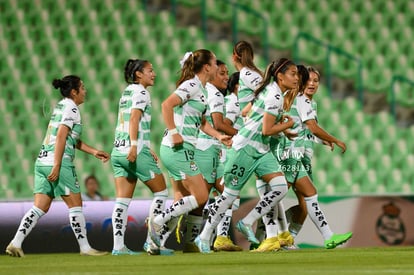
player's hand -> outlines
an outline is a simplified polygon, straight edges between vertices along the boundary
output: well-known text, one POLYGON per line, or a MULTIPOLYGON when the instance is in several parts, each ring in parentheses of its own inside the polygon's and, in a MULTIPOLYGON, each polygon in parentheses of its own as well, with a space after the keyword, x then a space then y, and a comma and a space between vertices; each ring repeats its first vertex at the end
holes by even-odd
POLYGON ((218 138, 218 140, 222 143, 227 147, 230 148, 232 144, 232 137, 230 136, 221 134, 218 138))
POLYGON ((338 139, 335 143, 337 146, 341 148, 343 154, 346 150, 346 144, 343 142, 339 140, 338 139))
POLYGON ((330 149, 332 152, 334 149, 334 144, 332 142, 324 141, 322 143, 327 146, 331 148, 330 149))
POLYGON ((127 156, 127 160, 130 162, 135 162, 137 158, 137 146, 131 146, 129 152, 127 156))
POLYGON ((59 177, 60 171, 60 165, 54 165, 52 168, 52 169, 50 173, 47 178, 49 180, 47 181, 53 182, 57 181, 59 177))
POLYGON ((172 135, 171 134, 171 139, 173 144, 173 148, 178 149, 182 147, 184 142, 183 138, 182 137, 179 133, 177 133, 172 135))
POLYGON ((97 152, 94 156, 99 159, 103 162, 105 163, 106 162, 110 159, 110 155, 106 152, 102 151, 97 151, 97 152))
POLYGON ((284 135, 290 140, 294 140, 292 139, 298 136, 298 133, 295 133, 291 131, 287 130, 283 131, 284 135))
POLYGON ((294 122, 291 116, 287 115, 283 115, 281 121, 281 123, 285 123, 288 124, 289 127, 287 128, 292 128, 294 126, 294 122))

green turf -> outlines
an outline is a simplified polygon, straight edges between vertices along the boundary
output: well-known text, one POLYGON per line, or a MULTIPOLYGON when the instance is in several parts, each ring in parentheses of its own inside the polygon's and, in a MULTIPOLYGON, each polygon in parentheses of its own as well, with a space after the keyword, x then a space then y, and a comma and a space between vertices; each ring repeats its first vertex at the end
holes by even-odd
POLYGON ((206 255, 200 254, 183 254, 179 251, 173 256, 149 256, 145 254, 134 256, 116 256, 88 257, 75 254, 30 254, 23 258, 13 258, 5 255, 0 257, 0 274, 138 274, 166 274, 170 275, 181 274, 281 274, 314 274, 321 275, 328 274, 332 275, 345 274, 414 274, 414 247, 385 248, 346 248, 330 250, 320 249, 305 249, 294 251, 283 251, 271 253, 223 252, 206 255))

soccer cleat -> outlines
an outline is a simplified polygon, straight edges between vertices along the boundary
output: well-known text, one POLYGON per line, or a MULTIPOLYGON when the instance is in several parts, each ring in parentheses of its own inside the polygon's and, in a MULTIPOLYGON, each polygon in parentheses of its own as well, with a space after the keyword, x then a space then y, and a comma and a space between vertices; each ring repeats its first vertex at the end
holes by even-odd
POLYGON ((214 247, 214 251, 242 251, 243 249, 239 246, 234 244, 230 238, 231 237, 221 236, 217 236, 213 246, 214 247))
POLYGON ((160 255, 174 255, 174 250, 172 249, 166 248, 165 246, 161 246, 160 249, 160 255))
POLYGON ((257 249, 250 251, 253 252, 272 252, 280 250, 280 246, 281 247, 277 236, 269 238, 268 238, 263 241, 259 246, 257 249))
POLYGON ((286 231, 286 232, 279 233, 278 236, 277 235, 281 247, 290 246, 292 246, 294 243, 294 239, 290 233, 291 232, 286 231))
POLYGON ((104 251, 100 251, 92 248, 87 251, 83 252, 81 250, 80 255, 83 256, 103 256, 108 254, 108 252, 104 251))
POLYGON ((162 227, 162 225, 160 226, 153 222, 153 220, 149 219, 148 220, 148 232, 152 241, 154 242, 156 246, 160 247, 160 239, 159 235, 161 231, 162 227))
POLYGON ((189 242, 191 243, 186 243, 184 244, 183 253, 199 253, 200 251, 198 247, 194 242, 189 242))
POLYGON ((299 250, 300 248, 300 247, 294 244, 293 244, 289 246, 283 246, 282 248, 285 250, 299 250))
POLYGON ((23 251, 22 248, 19 248, 15 247, 11 242, 7 247, 5 253, 13 257, 23 257, 25 256, 23 251))
POLYGON ((150 242, 145 242, 143 248, 145 252, 146 250, 147 254, 152 255, 160 255, 160 248, 153 243, 154 242, 148 243, 150 242))
POLYGON ((212 253, 212 251, 210 249, 210 242, 208 241, 201 240, 199 236, 195 239, 194 244, 198 247, 199 251, 200 252, 204 254, 212 253))
POLYGON ((352 232, 347 232, 349 233, 341 234, 333 234, 330 239, 326 240, 325 239, 324 245, 326 249, 333 249, 340 245, 344 243, 352 237, 352 232))
POLYGON ((242 220, 241 220, 237 222, 236 227, 251 243, 260 244, 260 241, 256 238, 254 233, 250 225, 245 225, 242 220))
POLYGON ((142 254, 140 252, 136 252, 129 249, 125 246, 122 249, 118 250, 112 250, 112 255, 116 256, 127 255, 138 255, 142 254))

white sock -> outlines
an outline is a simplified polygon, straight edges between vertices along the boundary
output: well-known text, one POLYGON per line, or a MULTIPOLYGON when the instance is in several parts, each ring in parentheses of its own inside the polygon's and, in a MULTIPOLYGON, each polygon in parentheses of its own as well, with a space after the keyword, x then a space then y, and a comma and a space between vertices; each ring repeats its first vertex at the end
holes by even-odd
POLYGON ((69 218, 71 226, 79 245, 80 249, 81 252, 85 252, 90 251, 91 247, 88 241, 87 236, 86 223, 84 215, 82 211, 82 207, 78 206, 80 207, 75 207, 69 208, 69 218))
POLYGON ((128 214, 128 208, 132 198, 116 198, 116 199, 112 214, 113 239, 113 250, 119 250, 125 246, 124 242, 124 238, 127 224, 128 214))
POLYGON ((199 235, 202 227, 203 221, 203 220, 202 216, 188 215, 187 218, 186 226, 185 243, 190 243, 194 242, 195 238, 199 235))
POLYGON ((184 197, 175 203, 174 203, 168 208, 154 218, 153 222, 159 225, 160 226, 164 224, 169 221, 172 217, 178 217, 183 214, 190 212, 190 211, 195 209, 199 206, 198 205, 196 198, 192 195, 184 197))
POLYGON ((223 217, 220 221, 217 227, 217 236, 221 236, 226 237, 229 235, 228 232, 230 228, 230 226, 233 210, 231 209, 227 209, 223 217))
MULTIPOLYGON (((158 215, 164 211, 165 206, 165 202, 168 196, 168 191, 166 188, 165 190, 158 192, 153 193, 154 197, 151 204, 149 211, 149 219, 153 220, 154 217, 158 215)), ((150 242, 150 236, 148 231, 146 242, 150 242)))
MULTIPOLYGON (((277 215, 276 213, 277 211, 274 206, 272 209, 263 216, 261 220, 263 221, 263 227, 261 227, 259 223, 257 227, 258 229, 263 228, 264 228, 266 233, 266 238, 270 238, 274 237, 278 235, 279 227, 277 221, 277 215)), ((256 236, 260 236, 261 235, 257 232, 260 230, 256 230, 256 236)), ((257 220, 260 221, 260 220, 261 219, 257 220)))
POLYGON ((293 238, 297 238, 296 237, 299 233, 302 228, 303 225, 301 224, 296 223, 292 222, 289 225, 289 231, 293 238))
POLYGON ((238 197, 240 191, 228 189, 225 187, 223 192, 221 196, 213 203, 209 205, 209 215, 204 226, 204 228, 200 234, 200 239, 206 241, 210 242, 213 232, 224 215, 227 209, 232 205, 234 200, 238 197))
POLYGON ((161 230, 160 237, 161 247, 165 246, 165 244, 171 234, 175 229, 177 226, 179 219, 179 217, 173 217, 172 219, 165 224, 164 225, 162 231, 161 230))
POLYGON ((11 242, 15 247, 20 248, 24 240, 29 234, 35 226, 36 225, 38 220, 45 214, 45 212, 35 206, 31 206, 33 207, 27 211, 21 220, 20 224, 16 233, 12 241, 11 242))
POLYGON ((287 191, 287 184, 284 176, 277 176, 279 177, 272 178, 269 183, 271 190, 265 194, 263 198, 261 198, 257 204, 242 221, 247 225, 252 225, 256 221, 267 213, 286 195, 287 191))
POLYGON ((325 240, 330 239, 333 234, 333 232, 332 232, 318 203, 318 196, 316 193, 316 195, 309 197, 305 197, 305 201, 306 203, 308 214, 314 224, 322 235, 324 239, 325 240))
MULTIPOLYGON (((264 240, 266 238, 267 226, 265 225, 273 223, 267 218, 267 214, 257 221, 257 224, 255 234, 256 238, 260 241, 264 240)), ((256 188, 258 192, 260 200, 262 198, 263 198, 266 192, 270 191, 270 187, 267 183, 260 179, 256 179, 256 188)))

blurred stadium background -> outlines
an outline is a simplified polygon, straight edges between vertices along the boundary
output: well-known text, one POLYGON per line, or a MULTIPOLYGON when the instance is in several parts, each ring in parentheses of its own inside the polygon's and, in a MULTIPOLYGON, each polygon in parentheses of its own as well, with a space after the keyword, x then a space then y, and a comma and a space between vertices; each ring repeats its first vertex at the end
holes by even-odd
MULTIPOLYGON (((323 84, 317 95, 319 122, 326 129, 346 142, 349 150, 343 155, 316 145, 314 175, 320 195, 336 195, 387 194, 412 195, 414 191, 414 143, 410 141, 414 134, 414 99, 413 95, 414 57, 410 52, 414 35, 411 27, 414 23, 414 1, 404 0, 395 1, 381 0, 297 0, 293 1, 275 0, 170 0, 0 0, 0 200, 23 200, 32 198, 33 168, 53 106, 60 98, 60 93, 51 86, 53 78, 75 73, 84 80, 88 93, 86 103, 81 106, 84 129, 83 140, 96 147, 111 151, 119 95, 124 87, 123 66, 128 58, 143 58, 151 61, 158 75, 155 86, 151 88, 153 103, 153 125, 152 140, 154 148, 158 153, 164 127, 161 117, 160 104, 174 89, 179 69, 179 61, 186 51, 204 48, 213 50, 219 59, 226 61, 230 72, 234 71, 231 61, 232 46, 237 40, 246 39, 254 45, 257 63, 263 70, 269 61, 283 56, 292 58, 299 63, 316 66, 322 72, 323 84)), ((111 166, 79 152, 76 163, 80 183, 90 173, 96 174, 102 185, 102 194, 114 196, 111 166)), ((149 191, 142 187, 135 191, 136 198, 150 197, 149 191)), ((250 185, 243 192, 243 196, 256 196, 255 185, 250 185)))

